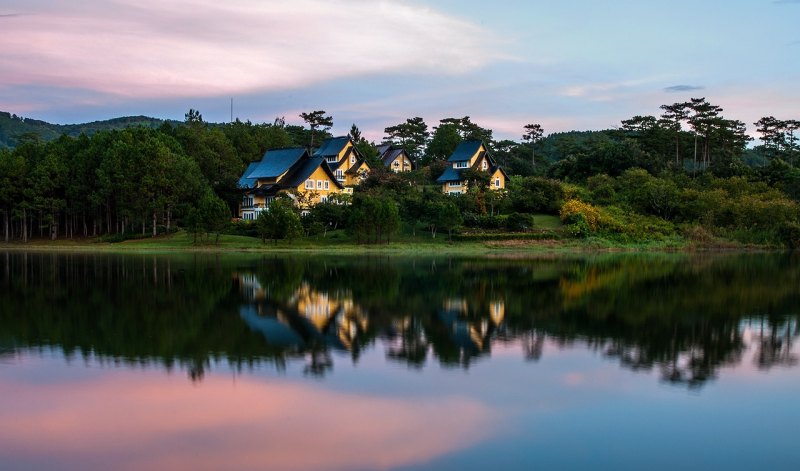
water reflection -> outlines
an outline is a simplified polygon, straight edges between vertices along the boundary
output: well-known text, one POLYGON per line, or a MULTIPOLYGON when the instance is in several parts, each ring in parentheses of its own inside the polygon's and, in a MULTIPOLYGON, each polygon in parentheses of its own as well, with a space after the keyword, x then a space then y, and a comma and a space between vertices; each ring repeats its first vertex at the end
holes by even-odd
POLYGON ((280 370, 297 361, 308 375, 321 376, 332 373, 341 351, 355 363, 370 349, 383 350, 386 360, 420 370, 431 364, 468 369, 477 361, 488 361, 497 345, 520 345, 521 356, 532 363, 542 360, 550 348, 563 349, 586 346, 631 371, 657 371, 663 382, 695 388, 719 376, 721 368, 741 365, 752 349, 757 369, 797 366, 798 307, 800 303, 800 271, 797 258, 786 255, 697 256, 615 256, 545 260, 301 257, 184 255, 180 256, 121 256, 8 252, 1 254, 4 268, 0 288, 0 357, 51 346, 62 350, 66 357, 95 355, 102 361, 180 368, 199 381, 213 362, 223 360, 240 370, 259 364, 271 364, 280 370))

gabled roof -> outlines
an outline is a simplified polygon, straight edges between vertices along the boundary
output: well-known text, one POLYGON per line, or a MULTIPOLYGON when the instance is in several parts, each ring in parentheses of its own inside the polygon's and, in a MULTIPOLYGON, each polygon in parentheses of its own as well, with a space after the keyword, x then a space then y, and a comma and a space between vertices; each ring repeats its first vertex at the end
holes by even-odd
POLYGON ((340 136, 338 137, 328 138, 321 144, 320 148, 315 151, 313 155, 314 157, 323 156, 321 157, 337 156, 351 140, 349 136, 340 136))
POLYGON ((276 178, 288 171, 299 161, 307 155, 307 151, 301 147, 291 147, 278 149, 268 150, 257 164, 252 169, 250 165, 243 177, 246 181, 254 181, 260 179, 267 179, 276 178))
POLYGON ((448 162, 457 162, 470 160, 479 150, 483 143, 481 140, 467 140, 461 142, 454 151, 453 154, 449 157, 448 162))
MULTIPOLYGON (((367 169, 369 169, 369 166, 364 159, 359 158, 345 173, 346 174, 352 175, 356 175, 360 169, 361 165, 366 165, 367 169)), ((338 169, 338 164, 337 167, 338 169)))
POLYGON ((492 175, 499 170, 504 176, 505 176, 506 180, 510 180, 508 175, 504 170, 503 168, 497 165, 492 165, 494 166, 490 167, 489 172, 488 172, 490 176, 492 175))
MULTIPOLYGON (((403 154, 408 155, 406 151, 401 147, 397 147, 391 144, 384 144, 377 147, 379 157, 382 161, 385 167, 389 167, 391 163, 403 154)), ((409 156, 409 160, 411 163, 411 168, 412 170, 416 169, 416 166, 411 158, 409 156)))
POLYGON ((344 188, 336 179, 332 171, 326 161, 324 157, 319 156, 317 157, 309 157, 305 159, 289 174, 280 182, 281 186, 285 188, 294 188, 302 184, 321 166, 322 168, 332 181, 334 185, 340 189, 344 188))

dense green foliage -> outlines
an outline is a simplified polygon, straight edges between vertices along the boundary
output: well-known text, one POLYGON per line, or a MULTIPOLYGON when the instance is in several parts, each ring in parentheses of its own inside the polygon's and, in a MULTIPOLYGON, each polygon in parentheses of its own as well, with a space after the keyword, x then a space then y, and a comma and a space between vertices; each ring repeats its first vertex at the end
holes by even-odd
MULTIPOLYGON (((354 123, 349 134, 373 171, 355 190, 355 200, 347 197, 318 205, 302 218, 304 235, 327 237, 328 232, 346 228, 355 241, 365 243, 388 242, 397 231, 414 234, 424 230, 434 237, 441 231, 480 234, 539 231, 533 214, 560 215, 570 236, 606 238, 624 243, 654 240, 686 240, 701 244, 734 242, 793 247, 800 245, 800 146, 797 139, 798 121, 764 117, 755 124, 764 144, 748 150, 744 123, 723 117, 723 109, 700 98, 661 107, 661 116, 636 116, 622 121, 619 130, 559 133, 545 136, 541 124, 521 126, 521 142, 493 139, 493 131, 476 124, 468 117, 442 119, 431 133, 422 118, 412 118, 385 129, 385 142, 405 146, 419 167, 411 173, 395 174, 386 170, 377 158, 376 143, 367 141, 354 123), (505 191, 490 191, 485 171, 465 170, 470 191, 460 196, 444 196, 436 179, 447 166, 446 159, 463 139, 481 139, 510 177, 505 191)), ((236 183, 246 165, 271 148, 319 143, 333 122, 323 110, 300 114, 309 127, 287 125, 281 117, 271 124, 233 123, 222 125, 206 124, 197 110, 189 110, 184 124, 97 132, 90 136, 62 137, 46 143, 30 134, 18 136, 13 149, 0 150, 0 200, 5 240, 99 235, 156 234, 174 227, 176 221, 196 234, 218 232, 207 222, 209 212, 201 208, 205 195, 212 194, 226 204, 233 217, 241 195, 236 183)), ((241 235, 258 231, 244 222, 232 230, 241 235)), ((27 123, 14 116, 6 120, 27 123)))

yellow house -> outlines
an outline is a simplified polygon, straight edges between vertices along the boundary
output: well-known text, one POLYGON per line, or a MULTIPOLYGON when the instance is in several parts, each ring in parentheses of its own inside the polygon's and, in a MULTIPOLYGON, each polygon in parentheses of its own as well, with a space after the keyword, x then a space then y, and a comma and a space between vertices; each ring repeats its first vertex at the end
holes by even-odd
POLYGON ((337 179, 325 159, 321 157, 311 157, 304 148, 294 147, 290 148, 274 149, 266 152, 260 161, 250 163, 239 181, 239 186, 244 193, 239 212, 240 218, 247 220, 255 220, 261 211, 267 210, 274 198, 281 194, 288 194, 301 209, 307 209, 315 204, 327 200, 329 196, 344 191, 344 187, 337 179))
POLYGON ((351 187, 358 184, 369 172, 370 168, 361 154, 355 146, 353 140, 348 136, 343 136, 326 139, 312 156, 324 158, 326 162, 333 172, 337 181, 344 186, 351 187))
POLYGON ((463 174, 467 170, 474 170, 488 173, 490 177, 489 188, 493 190, 500 190, 505 189, 508 177, 502 168, 498 166, 488 152, 482 141, 476 140, 468 140, 460 143, 448 160, 448 167, 436 181, 442 185, 443 194, 461 194, 467 192, 468 182, 463 174))
POLYGON ((415 170, 416 167, 412 160, 406 151, 403 149, 390 144, 383 144, 377 148, 380 158, 384 164, 384 166, 395 173, 404 172, 415 170))

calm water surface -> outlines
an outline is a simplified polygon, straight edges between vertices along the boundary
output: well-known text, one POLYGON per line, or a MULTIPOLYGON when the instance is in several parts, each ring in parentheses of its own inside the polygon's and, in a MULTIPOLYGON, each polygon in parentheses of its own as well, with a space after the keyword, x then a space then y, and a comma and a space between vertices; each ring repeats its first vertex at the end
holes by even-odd
POLYGON ((0 469, 203 469, 348 470, 395 469, 463 470, 480 469, 799 469, 800 375, 797 366, 800 311, 800 259, 789 255, 659 256, 601 256, 578 259, 528 260, 447 258, 217 256, 209 255, 152 256, 0 252, 0 469))

